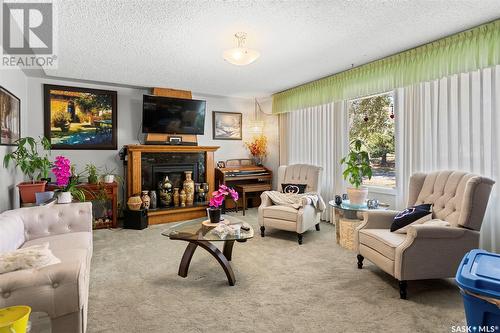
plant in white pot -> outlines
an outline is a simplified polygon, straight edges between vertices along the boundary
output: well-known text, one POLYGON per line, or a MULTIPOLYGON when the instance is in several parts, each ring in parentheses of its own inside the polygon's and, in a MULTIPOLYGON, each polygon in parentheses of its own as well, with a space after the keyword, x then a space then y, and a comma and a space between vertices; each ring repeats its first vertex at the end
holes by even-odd
POLYGON ((343 178, 349 182, 352 186, 347 188, 347 192, 349 199, 351 205, 364 206, 368 195, 368 187, 361 186, 362 184, 364 176, 371 180, 372 175, 372 171, 368 152, 362 149, 363 143, 361 140, 357 139, 351 142, 351 149, 347 156, 343 157, 340 162, 341 164, 347 166, 343 172, 343 178))
POLYGON ((121 176, 115 173, 115 170, 117 169, 108 169, 105 165, 103 174, 102 176, 104 184, 105 183, 112 183, 116 181, 119 182, 121 181, 121 176))
POLYGON ((74 171, 74 167, 71 166, 71 161, 63 156, 57 156, 55 160, 53 169, 52 170, 56 178, 56 183, 58 187, 57 193, 58 203, 71 203, 73 198, 77 199, 79 201, 85 201, 85 194, 82 189, 77 187, 79 178, 74 171))

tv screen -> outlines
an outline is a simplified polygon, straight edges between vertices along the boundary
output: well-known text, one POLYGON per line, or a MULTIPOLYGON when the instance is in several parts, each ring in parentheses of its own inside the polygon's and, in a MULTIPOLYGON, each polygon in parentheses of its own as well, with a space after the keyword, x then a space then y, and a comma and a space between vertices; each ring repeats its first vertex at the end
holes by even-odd
POLYGON ((204 134, 204 130, 206 101, 200 100, 185 99, 165 97, 148 95, 144 95, 143 100, 143 123, 142 128, 144 133, 186 134, 196 135, 200 135, 204 134))

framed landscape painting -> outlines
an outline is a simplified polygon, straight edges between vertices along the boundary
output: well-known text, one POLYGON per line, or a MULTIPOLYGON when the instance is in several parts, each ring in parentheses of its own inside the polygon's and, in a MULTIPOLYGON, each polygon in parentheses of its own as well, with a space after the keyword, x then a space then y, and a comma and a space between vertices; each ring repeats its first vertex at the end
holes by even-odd
POLYGON ((94 89, 52 85, 45 84, 44 89, 44 134, 50 141, 53 149, 92 149, 117 150, 117 92, 113 91, 94 89))
POLYGON ((213 111, 213 139, 222 140, 242 140, 242 113, 213 111))
POLYGON ((0 145, 14 145, 16 140, 20 139, 20 99, 6 89, 0 86, 0 129, 1 133, 0 138, 0 145))

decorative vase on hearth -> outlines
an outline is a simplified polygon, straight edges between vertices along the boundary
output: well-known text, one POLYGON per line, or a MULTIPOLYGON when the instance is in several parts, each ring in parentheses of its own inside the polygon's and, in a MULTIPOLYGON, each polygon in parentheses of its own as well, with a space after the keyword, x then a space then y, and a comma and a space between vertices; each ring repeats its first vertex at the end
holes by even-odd
POLYGON ((141 209, 142 203, 141 197, 138 195, 134 195, 130 197, 127 202, 127 207, 128 205, 129 210, 134 211, 138 211, 141 209))
POLYGON ((180 201, 179 188, 174 188, 173 197, 173 202, 175 207, 179 207, 180 201))
POLYGON ((165 176, 163 180, 159 183, 159 194, 161 206, 165 207, 169 207, 171 205, 172 201, 172 192, 173 186, 171 182, 170 181, 168 176, 165 176))
POLYGON ((183 183, 183 190, 185 191, 186 197, 186 205, 190 206, 193 205, 194 199, 194 182, 192 179, 192 171, 185 171, 185 176, 186 178, 183 183))
POLYGON ((148 194, 148 191, 142 191, 141 199, 142 201, 142 208, 147 210, 149 209, 151 200, 148 194))
POLYGON ((158 203, 157 192, 153 190, 149 192, 150 200, 150 209, 156 209, 158 203))
POLYGON ((180 192, 179 198, 180 200, 180 207, 185 207, 186 205, 187 194, 186 193, 184 189, 183 188, 180 192))

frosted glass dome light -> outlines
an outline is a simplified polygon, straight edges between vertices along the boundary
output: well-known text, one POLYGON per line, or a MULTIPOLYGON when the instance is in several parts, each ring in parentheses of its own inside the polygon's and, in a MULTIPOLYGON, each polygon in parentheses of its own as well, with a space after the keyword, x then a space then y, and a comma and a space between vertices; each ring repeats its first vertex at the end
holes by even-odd
POLYGON ((242 66, 250 64, 259 58, 260 54, 258 51, 244 47, 246 39, 246 33, 242 32, 235 33, 235 37, 237 40, 237 47, 223 51, 223 59, 234 65, 242 66))

